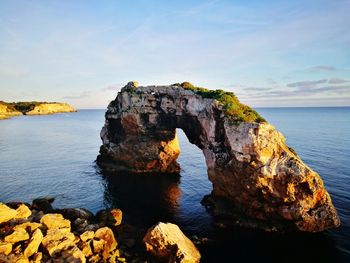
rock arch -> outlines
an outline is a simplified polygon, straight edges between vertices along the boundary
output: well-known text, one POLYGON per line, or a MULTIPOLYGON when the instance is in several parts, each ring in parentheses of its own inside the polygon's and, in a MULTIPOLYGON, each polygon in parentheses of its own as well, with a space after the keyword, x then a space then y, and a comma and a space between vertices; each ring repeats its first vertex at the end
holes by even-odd
POLYGON ((283 135, 266 122, 234 122, 227 116, 223 107, 217 100, 203 97, 195 91, 185 89, 178 85, 137 87, 134 82, 130 82, 118 94, 115 100, 111 102, 105 115, 105 124, 101 131, 102 144, 97 161, 100 166, 110 169, 129 171, 135 173, 175 173, 180 171, 176 160, 180 152, 176 135, 176 128, 182 128, 190 142, 196 145, 203 151, 208 169, 208 176, 213 185, 211 196, 229 201, 235 208, 248 217, 269 222, 278 222, 287 225, 291 225, 302 231, 314 232, 338 226, 340 222, 335 209, 319 175, 304 164, 296 154, 286 144, 283 135))

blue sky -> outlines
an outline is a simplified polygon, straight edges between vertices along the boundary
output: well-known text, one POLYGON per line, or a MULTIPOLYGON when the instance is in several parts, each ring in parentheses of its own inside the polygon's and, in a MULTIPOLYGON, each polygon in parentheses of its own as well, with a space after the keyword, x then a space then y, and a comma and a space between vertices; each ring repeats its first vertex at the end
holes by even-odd
POLYGON ((222 89, 234 91, 243 102, 255 107, 278 106, 350 106, 350 0, 240 1, 32 1, 0 0, 0 100, 9 101, 32 100, 65 101, 78 108, 105 108, 108 102, 113 99, 120 88, 130 80, 137 80, 142 85, 171 83, 189 81, 197 85, 213 89, 222 89))

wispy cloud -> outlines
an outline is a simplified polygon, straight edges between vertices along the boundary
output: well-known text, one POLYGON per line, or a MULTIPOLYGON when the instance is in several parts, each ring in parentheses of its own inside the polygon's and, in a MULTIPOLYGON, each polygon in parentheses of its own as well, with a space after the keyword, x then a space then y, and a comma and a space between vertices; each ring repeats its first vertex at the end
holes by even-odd
POLYGON ((314 66, 307 69, 309 71, 336 71, 337 69, 336 67, 328 65, 317 65, 319 66, 314 66))
POLYGON ((277 85, 278 84, 274 79, 270 78, 266 80, 267 84, 272 85, 277 85))
POLYGON ((273 89, 269 87, 247 87, 243 89, 245 90, 243 91, 259 91, 257 92, 263 91, 267 91, 273 89))
POLYGON ((20 66, 16 67, 12 67, 8 65, 7 65, 3 67, 0 66, 0 76, 9 77, 24 77, 29 75, 30 73, 31 72, 27 69, 25 69, 20 66))
POLYGON ((320 84, 327 83, 328 80, 326 79, 320 79, 322 80, 310 81, 303 81, 291 83, 287 84, 287 87, 303 87, 314 86, 320 84))
POLYGON ((63 99, 82 99, 86 98, 90 96, 90 92, 88 91, 83 91, 82 93, 78 95, 74 95, 64 96, 63 99))
POLYGON ((308 86, 307 88, 303 87, 298 87, 290 89, 279 89, 277 90, 267 89, 263 90, 263 89, 256 90, 260 92, 255 92, 248 97, 260 98, 281 97, 279 98, 296 97, 304 97, 304 98, 309 96, 316 97, 320 95, 326 95, 324 94, 331 95, 350 94, 350 85, 335 86, 333 85, 319 87, 317 86, 308 86))
POLYGON ((350 69, 350 68, 344 67, 337 67, 330 65, 317 65, 319 66, 315 66, 309 67, 305 69, 298 70, 298 71, 305 72, 330 72, 328 73, 334 72, 345 71, 349 71, 350 69))
POLYGON ((350 82, 349 80, 342 79, 338 78, 332 78, 328 80, 328 83, 331 84, 341 84, 350 82))
POLYGON ((117 84, 113 85, 110 85, 106 87, 101 89, 102 92, 111 91, 118 91, 126 84, 117 84))

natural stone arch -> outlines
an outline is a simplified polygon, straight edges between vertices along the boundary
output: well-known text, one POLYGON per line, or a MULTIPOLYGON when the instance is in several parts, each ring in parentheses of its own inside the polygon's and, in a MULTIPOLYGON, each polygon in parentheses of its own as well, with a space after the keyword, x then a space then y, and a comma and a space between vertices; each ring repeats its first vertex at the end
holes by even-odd
POLYGON ((109 105, 106 114, 106 122, 100 134, 103 142, 97 162, 103 167, 118 170, 124 170, 136 173, 169 173, 180 172, 176 160, 180 152, 176 135, 176 128, 183 129, 190 142, 196 145, 203 151, 208 169, 208 176, 213 185, 212 197, 228 200, 237 209, 248 217, 275 223, 295 226, 298 230, 315 232, 338 226, 340 222, 335 209, 319 175, 306 166, 294 152, 286 144, 283 135, 266 122, 233 122, 231 117, 226 114, 223 106, 216 99, 204 98, 195 91, 185 89, 178 85, 137 87, 134 82, 130 82, 109 105))

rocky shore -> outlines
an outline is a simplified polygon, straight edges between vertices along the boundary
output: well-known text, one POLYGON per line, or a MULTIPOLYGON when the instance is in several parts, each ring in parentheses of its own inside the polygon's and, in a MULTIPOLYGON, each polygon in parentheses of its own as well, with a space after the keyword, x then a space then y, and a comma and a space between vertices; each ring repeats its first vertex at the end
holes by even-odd
POLYGON ((67 103, 51 102, 23 102, 9 103, 0 101, 0 119, 6 119, 10 118, 14 116, 29 115, 45 115, 58 113, 71 112, 76 112, 76 110, 67 103))
POLYGON ((33 200, 32 204, 13 202, 5 204, 0 203, 0 262, 30 262, 34 263, 43 262, 131 262, 135 263, 142 262, 199 262, 201 255, 191 240, 186 237, 176 225, 169 223, 160 223, 146 230, 142 231, 122 222, 122 213, 121 209, 101 210, 95 215, 86 209, 76 208, 52 209, 53 198, 41 198, 33 200))

